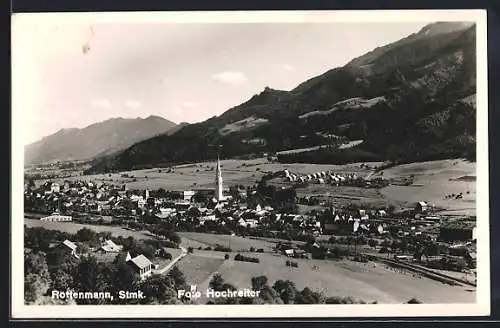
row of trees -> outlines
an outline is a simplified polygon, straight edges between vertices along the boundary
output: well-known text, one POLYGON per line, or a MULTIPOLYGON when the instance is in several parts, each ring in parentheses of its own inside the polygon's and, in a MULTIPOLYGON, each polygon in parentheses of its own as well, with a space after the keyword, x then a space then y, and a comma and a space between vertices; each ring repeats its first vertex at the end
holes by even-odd
MULTIPOLYGON (((217 299, 209 301, 208 304, 367 304, 361 300, 357 300, 352 297, 327 297, 320 292, 316 292, 311 289, 306 287, 301 290, 297 289, 295 283, 289 280, 278 280, 271 286, 266 276, 263 275, 251 278, 251 286, 253 291, 260 291, 259 296, 254 298, 235 298, 217 299)), ((226 282, 220 274, 215 274, 209 284, 210 287, 217 291, 236 290, 234 286, 226 282)))

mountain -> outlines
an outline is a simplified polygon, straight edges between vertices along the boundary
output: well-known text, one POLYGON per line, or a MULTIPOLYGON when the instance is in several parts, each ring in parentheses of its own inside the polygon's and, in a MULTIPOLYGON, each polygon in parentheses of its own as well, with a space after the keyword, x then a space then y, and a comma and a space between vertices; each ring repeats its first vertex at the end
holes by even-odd
POLYGON ((105 121, 93 124, 81 129, 74 128, 66 129, 62 129, 55 133, 25 147, 25 164, 36 163, 58 160, 88 160, 104 156, 118 152, 127 148, 138 142, 142 141, 157 135, 167 133, 174 133, 179 129, 178 125, 159 116, 150 116, 146 118, 112 118, 105 121))
POLYGON ((475 158, 476 30, 471 23, 437 22, 426 26, 419 31, 401 40, 376 49, 353 60, 344 66, 332 69, 299 85, 291 91, 275 90, 268 87, 247 101, 203 122, 186 126, 170 136, 162 135, 138 143, 115 156, 96 161, 89 172, 100 172, 136 168, 154 165, 206 160, 215 158, 214 143, 223 145, 221 157, 247 156, 253 154, 276 153, 280 162, 340 163, 371 160, 389 160, 397 162, 406 162, 455 157, 475 158))

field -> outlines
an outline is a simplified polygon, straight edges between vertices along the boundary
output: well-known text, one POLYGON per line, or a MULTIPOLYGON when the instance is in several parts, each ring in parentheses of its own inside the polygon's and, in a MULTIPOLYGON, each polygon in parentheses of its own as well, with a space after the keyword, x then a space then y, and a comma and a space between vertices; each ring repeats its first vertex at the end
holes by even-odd
MULTIPOLYGON (((96 182, 100 181, 119 185, 125 184, 131 189, 154 189, 163 188, 167 190, 183 190, 191 188, 214 188, 215 166, 215 162, 204 162, 194 164, 178 166, 174 172, 169 173, 167 169, 150 169, 119 172, 121 173, 102 174, 70 177, 68 180, 83 180, 96 182)), ((280 171, 287 169, 292 172, 307 174, 329 170, 334 170, 340 173, 357 173, 363 175, 367 175, 370 171, 364 168, 360 168, 360 164, 334 165, 306 164, 301 163, 295 164, 283 164, 270 162, 264 158, 259 159, 245 160, 222 160, 221 165, 225 186, 237 184, 248 185, 254 185, 265 173, 280 171)), ((37 184, 42 184, 46 180, 37 180, 37 184)), ((53 181, 62 182, 62 179, 53 181)), ((375 165, 378 163, 367 163, 375 165)))
POLYGON ((294 282, 297 288, 301 289, 307 286, 313 290, 320 291, 327 296, 350 296, 367 302, 376 301, 380 303, 403 303, 414 297, 426 303, 463 303, 475 301, 475 290, 469 290, 465 287, 450 286, 425 278, 420 278, 410 273, 404 274, 395 272, 381 264, 371 262, 366 264, 344 261, 335 262, 331 261, 293 259, 300 264, 297 269, 285 266, 286 257, 268 254, 246 253, 246 255, 260 258, 260 263, 250 263, 234 261, 232 255, 230 260, 223 261, 223 253, 218 257, 212 252, 203 252, 195 250, 195 254, 190 254, 177 265, 184 272, 188 283, 198 285, 198 290, 205 291, 212 276, 216 272, 222 275, 225 281, 238 288, 251 288, 251 278, 260 275, 265 275, 271 285, 278 279, 290 280, 294 282), (312 269, 315 265, 319 269, 312 269))
MULTIPOLYGON (((239 288, 250 287, 252 277, 263 275, 267 276, 271 284, 278 279, 288 279, 294 282, 299 290, 307 286, 328 296, 350 296, 367 301, 377 301, 381 303, 402 303, 414 297, 419 299, 426 303, 453 302, 474 302, 475 292, 468 291, 463 287, 451 287, 429 279, 415 277, 410 274, 403 274, 394 272, 380 264, 363 264, 346 261, 336 262, 330 261, 293 259, 300 264, 298 268, 290 268, 285 265, 286 257, 277 254, 240 252, 247 255, 260 258, 260 264, 233 261, 235 252, 230 253, 231 259, 224 261, 225 252, 207 251, 195 249, 199 246, 205 247, 209 245, 222 244, 230 236, 210 234, 190 233, 181 233, 183 246, 191 246, 195 248, 194 252, 181 260, 177 265, 185 275, 188 283, 198 285, 200 290, 206 289, 213 274, 218 271, 227 282, 239 288), (312 269, 316 265, 318 270, 312 269)), ((126 237, 131 236, 138 239, 153 238, 146 232, 129 231, 119 227, 84 225, 74 223, 42 222, 32 219, 25 219, 25 226, 30 227, 40 227, 74 233, 84 227, 99 231, 110 231, 113 235, 126 237)), ((232 249, 238 249, 247 250, 252 246, 256 248, 263 248, 267 251, 271 249, 274 244, 270 241, 263 241, 233 236, 232 249)), ((180 250, 169 250, 175 258, 180 250)), ((169 262, 165 261, 161 266, 169 262)))
POLYGON ((265 252, 271 252, 274 246, 274 244, 270 242, 252 239, 239 236, 234 236, 204 233, 186 232, 180 232, 179 234, 182 239, 182 245, 185 247, 190 247, 196 248, 200 246, 204 248, 208 246, 212 247, 219 245, 231 248, 233 252, 241 251, 246 252, 252 247, 256 249, 263 248, 265 252))
POLYGON ((465 215, 476 215, 476 183, 472 177, 476 177, 476 164, 460 160, 444 160, 431 162, 417 163, 397 166, 384 171, 384 177, 397 177, 415 175, 414 186, 398 186, 392 185, 380 190, 383 197, 394 203, 404 206, 411 205, 418 201, 427 201, 437 207, 446 209, 448 214, 465 215), (458 194, 463 192, 463 199, 445 199, 445 196, 451 194, 458 194))
POLYGON ((221 253, 219 258, 195 255, 191 254, 188 255, 179 262, 178 261, 177 267, 183 272, 186 279, 186 284, 193 284, 200 285, 205 284, 208 288, 208 283, 213 273, 218 270, 224 261, 224 253, 221 253))

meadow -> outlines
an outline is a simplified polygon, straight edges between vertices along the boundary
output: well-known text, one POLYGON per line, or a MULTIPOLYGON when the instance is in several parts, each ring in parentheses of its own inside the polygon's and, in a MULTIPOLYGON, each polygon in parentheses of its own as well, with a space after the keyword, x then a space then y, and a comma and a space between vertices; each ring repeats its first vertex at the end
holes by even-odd
POLYGON ((200 246, 204 248, 208 246, 212 247, 219 245, 231 248, 233 252, 247 252, 252 246, 256 249, 262 248, 266 252, 272 252, 275 244, 271 242, 261 240, 251 239, 247 237, 205 233, 187 232, 178 232, 182 240, 181 245, 185 247, 190 247, 196 248, 200 246))
POLYGON ((365 264, 349 261, 331 261, 294 259, 298 264, 298 268, 287 267, 285 263, 288 258, 278 255, 255 253, 241 253, 246 255, 259 258, 261 263, 253 263, 234 261, 234 252, 229 260, 223 260, 224 253, 217 254, 194 250, 195 254, 190 254, 180 261, 178 266, 185 273, 188 284, 198 285, 198 290, 202 291, 206 289, 213 274, 217 273, 221 274, 225 281, 238 288, 251 288, 251 278, 265 274, 271 286, 278 279, 293 281, 298 289, 308 287, 315 291, 321 292, 326 296, 349 296, 367 302, 375 301, 386 304, 403 303, 412 298, 416 298, 426 303, 462 303, 475 302, 475 291, 462 286, 449 286, 433 280, 419 277, 410 273, 403 274, 392 270, 382 264, 370 262, 365 264))

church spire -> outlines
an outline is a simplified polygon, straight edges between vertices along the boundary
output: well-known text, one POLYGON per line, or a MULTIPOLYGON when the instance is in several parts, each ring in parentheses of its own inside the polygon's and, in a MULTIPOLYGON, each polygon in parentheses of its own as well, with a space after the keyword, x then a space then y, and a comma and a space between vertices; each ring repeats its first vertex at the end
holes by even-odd
POLYGON ((224 199, 223 194, 223 182, 221 169, 220 164, 219 150, 217 156, 216 176, 216 197, 217 201, 221 201, 224 199))

